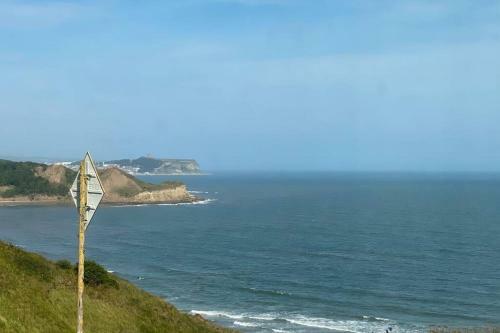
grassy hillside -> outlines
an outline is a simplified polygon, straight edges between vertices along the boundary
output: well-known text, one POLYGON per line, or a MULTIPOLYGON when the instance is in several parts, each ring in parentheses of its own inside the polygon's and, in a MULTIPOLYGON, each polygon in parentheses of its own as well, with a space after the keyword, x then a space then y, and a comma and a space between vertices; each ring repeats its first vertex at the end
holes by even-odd
POLYGON ((0 160, 0 197, 27 196, 41 195, 54 196, 66 196, 70 185, 76 175, 74 171, 65 168, 60 171, 61 177, 56 182, 52 176, 47 173, 49 166, 41 163, 25 162, 16 162, 4 160, 0 160))
MULTIPOLYGON (((76 325, 76 275, 74 267, 67 262, 54 263, 36 254, 27 252, 0 241, 0 332, 15 332, 38 333, 69 332, 74 333, 76 325)), ((98 266, 89 264, 89 272, 85 290, 84 307, 85 312, 84 325, 85 333, 106 333, 121 332, 125 333, 142 332, 153 332, 192 333, 211 332, 228 333, 233 331, 217 327, 198 316, 193 316, 179 312, 171 305, 158 298, 139 289, 128 282, 107 273, 98 266)))

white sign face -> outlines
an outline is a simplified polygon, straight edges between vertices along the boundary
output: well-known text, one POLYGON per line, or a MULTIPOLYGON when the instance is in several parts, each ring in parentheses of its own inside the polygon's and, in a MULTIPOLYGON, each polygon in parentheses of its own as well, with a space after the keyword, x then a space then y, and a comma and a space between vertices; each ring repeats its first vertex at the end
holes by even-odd
MULTIPOLYGON (((84 228, 86 229, 92 218, 104 194, 104 190, 101 182, 98 175, 97 170, 89 153, 86 153, 84 160, 86 173, 88 181, 87 182, 87 204, 86 215, 84 223, 84 228)), ((78 172, 76 177, 70 190, 70 194, 76 206, 79 212, 80 199, 79 180, 80 172, 78 172)))

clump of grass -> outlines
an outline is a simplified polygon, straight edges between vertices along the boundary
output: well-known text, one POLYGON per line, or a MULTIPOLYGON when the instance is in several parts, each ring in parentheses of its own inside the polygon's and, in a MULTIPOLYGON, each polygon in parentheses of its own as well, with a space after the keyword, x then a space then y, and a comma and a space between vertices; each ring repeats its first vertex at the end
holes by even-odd
POLYGON ((178 181, 164 181, 159 184, 153 184, 142 181, 136 178, 134 179, 137 183, 137 184, 141 186, 144 191, 151 191, 167 189, 174 189, 178 187, 186 185, 182 182, 178 181))
POLYGON ((116 193, 123 197, 125 197, 129 198, 134 196, 139 193, 140 193, 140 191, 134 188, 130 188, 124 187, 119 189, 118 190, 117 188, 116 193))
POLYGON ((178 181, 165 181, 158 185, 162 188, 167 189, 174 189, 181 186, 186 185, 182 182, 178 181))

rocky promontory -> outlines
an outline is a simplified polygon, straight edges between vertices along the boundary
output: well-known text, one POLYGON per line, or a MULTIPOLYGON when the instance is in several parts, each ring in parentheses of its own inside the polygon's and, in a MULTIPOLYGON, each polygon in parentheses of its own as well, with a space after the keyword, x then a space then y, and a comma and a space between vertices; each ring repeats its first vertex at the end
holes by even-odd
MULTIPOLYGON (((51 165, 29 162, 14 162, 0 159, 0 204, 4 203, 61 203, 70 202, 68 190, 76 176, 76 172, 61 165, 51 165)), ((118 168, 110 167, 98 170, 99 175, 106 193, 102 203, 117 204, 180 203, 189 203, 199 201, 198 197, 191 195, 184 184, 180 182, 168 181, 158 184, 153 184, 142 181, 118 168)))
POLYGON ((103 199, 104 203, 131 204, 158 203, 185 203, 198 201, 200 199, 192 195, 188 192, 187 188, 183 183, 177 182, 167 182, 156 185, 144 182, 115 167, 111 167, 98 171, 106 193, 103 199))

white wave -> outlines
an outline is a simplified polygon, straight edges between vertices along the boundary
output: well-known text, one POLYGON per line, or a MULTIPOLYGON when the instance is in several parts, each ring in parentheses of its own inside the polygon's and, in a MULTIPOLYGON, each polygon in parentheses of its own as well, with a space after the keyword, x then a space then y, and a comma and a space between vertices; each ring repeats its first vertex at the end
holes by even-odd
POLYGON ((256 292, 261 293, 267 293, 279 295, 292 295, 292 294, 286 291, 282 290, 268 290, 251 287, 249 289, 256 292))
POLYGON ((390 319, 379 317, 364 315, 363 314, 363 319, 371 320, 384 321, 390 321, 390 319))
POLYGON ((238 321, 234 321, 233 324, 238 326, 249 327, 258 327, 261 326, 255 323, 243 322, 238 321))
POLYGON ((355 333, 374 332, 384 332, 391 326, 393 332, 404 333, 415 333, 426 332, 425 327, 417 328, 416 327, 410 328, 402 328, 395 324, 389 324, 390 320, 385 318, 370 317, 378 321, 369 320, 366 318, 363 320, 336 320, 324 318, 309 317, 300 315, 298 315, 288 318, 283 318, 288 322, 297 325, 309 327, 325 329, 335 331, 351 332, 355 333))
POLYGON ((261 314, 257 315, 250 315, 246 316, 247 318, 264 321, 271 321, 279 319, 279 318, 280 317, 275 314, 261 314))
MULTIPOLYGON (((217 201, 217 199, 213 199, 210 198, 206 199, 198 201, 186 203, 182 203, 174 204, 172 205, 205 205, 215 201, 217 201)), ((160 204, 160 205, 164 205, 164 204, 160 204)), ((165 205, 169 205, 167 204, 165 204, 165 205)))
POLYGON ((203 200, 191 202, 179 203, 162 203, 154 204, 152 205, 165 206, 175 206, 194 205, 205 205, 210 203, 214 201, 216 201, 216 199, 205 199, 203 200))
POLYGON ((208 311, 192 310, 191 313, 194 314, 199 314, 203 316, 214 317, 226 317, 232 319, 250 319, 264 321, 272 321, 280 318, 276 314, 238 314, 221 311, 208 311))
POLYGON ((195 205, 206 205, 217 200, 218 199, 209 199, 211 198, 193 202, 173 203, 155 203, 135 204, 114 205, 109 206, 112 207, 116 208, 127 207, 134 207, 155 206, 174 206, 195 205))
POLYGON ((189 311, 193 314, 198 314, 203 316, 212 317, 226 317, 232 319, 244 319, 244 316, 242 315, 231 313, 219 311, 206 311, 194 310, 189 311))
POLYGON ((188 191, 189 193, 196 194, 208 194, 211 192, 203 191, 191 190, 193 191, 188 191))
POLYGON ((114 273, 116 271, 111 270, 107 270, 108 273, 114 273))
MULTIPOLYGON (((357 333, 374 332, 383 332, 391 326, 393 332, 402 333, 417 333, 426 332, 425 327, 409 327, 403 328, 391 322, 391 319, 371 316, 362 316, 363 320, 338 320, 300 315, 283 314, 273 313, 254 314, 246 313, 238 313, 219 311, 206 311, 192 310, 191 313, 209 317, 223 317, 235 320, 234 325, 253 327, 260 326, 259 323, 249 322, 243 320, 266 321, 282 320, 294 325, 336 331, 357 333)), ((286 333, 287 331, 276 328, 272 332, 281 333, 286 333)))
POLYGON ((280 333, 288 333, 291 331, 288 331, 280 329, 272 329, 273 332, 280 333))
POLYGON ((297 316, 293 318, 286 318, 285 320, 293 324, 302 326, 332 330, 337 331, 343 331, 357 333, 361 333, 365 331, 358 330, 357 323, 359 322, 353 321, 336 321, 324 318, 318 318, 302 316, 297 316))
POLYGON ((376 320, 383 321, 390 321, 390 319, 379 317, 375 317, 376 320))

